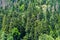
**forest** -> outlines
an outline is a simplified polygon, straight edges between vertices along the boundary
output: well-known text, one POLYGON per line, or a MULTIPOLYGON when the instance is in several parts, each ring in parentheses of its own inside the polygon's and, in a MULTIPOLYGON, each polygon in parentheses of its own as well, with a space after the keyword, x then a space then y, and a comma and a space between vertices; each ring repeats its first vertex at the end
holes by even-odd
POLYGON ((60 40, 60 0, 0 0, 0 40, 60 40))

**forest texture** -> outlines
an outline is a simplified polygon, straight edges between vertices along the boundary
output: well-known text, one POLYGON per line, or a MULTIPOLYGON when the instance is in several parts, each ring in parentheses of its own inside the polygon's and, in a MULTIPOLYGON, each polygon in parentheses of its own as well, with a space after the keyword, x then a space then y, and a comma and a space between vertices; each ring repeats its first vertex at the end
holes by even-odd
POLYGON ((60 40, 60 0, 0 0, 0 40, 60 40))

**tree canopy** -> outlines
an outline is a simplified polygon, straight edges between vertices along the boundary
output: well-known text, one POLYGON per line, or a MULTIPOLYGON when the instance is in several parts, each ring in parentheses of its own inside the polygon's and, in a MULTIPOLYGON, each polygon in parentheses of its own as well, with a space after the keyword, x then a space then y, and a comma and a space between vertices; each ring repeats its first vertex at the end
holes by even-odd
POLYGON ((60 1, 58 0, 0 0, 0 5, 1 3, 0 8, 0 40, 60 40, 60 1))

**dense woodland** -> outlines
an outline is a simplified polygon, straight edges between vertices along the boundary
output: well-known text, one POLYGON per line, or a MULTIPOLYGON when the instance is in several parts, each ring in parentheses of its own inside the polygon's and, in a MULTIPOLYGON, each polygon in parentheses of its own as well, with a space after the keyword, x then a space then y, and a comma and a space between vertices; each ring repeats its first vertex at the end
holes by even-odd
POLYGON ((60 40, 60 0, 0 0, 0 40, 60 40))

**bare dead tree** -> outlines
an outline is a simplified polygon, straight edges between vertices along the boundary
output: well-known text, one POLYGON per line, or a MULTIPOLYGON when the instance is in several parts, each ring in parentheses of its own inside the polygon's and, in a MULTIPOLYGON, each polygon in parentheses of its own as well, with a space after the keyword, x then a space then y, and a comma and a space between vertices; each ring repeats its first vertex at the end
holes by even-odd
POLYGON ((4 10, 5 7, 5 0, 2 0, 2 6, 4 10))

